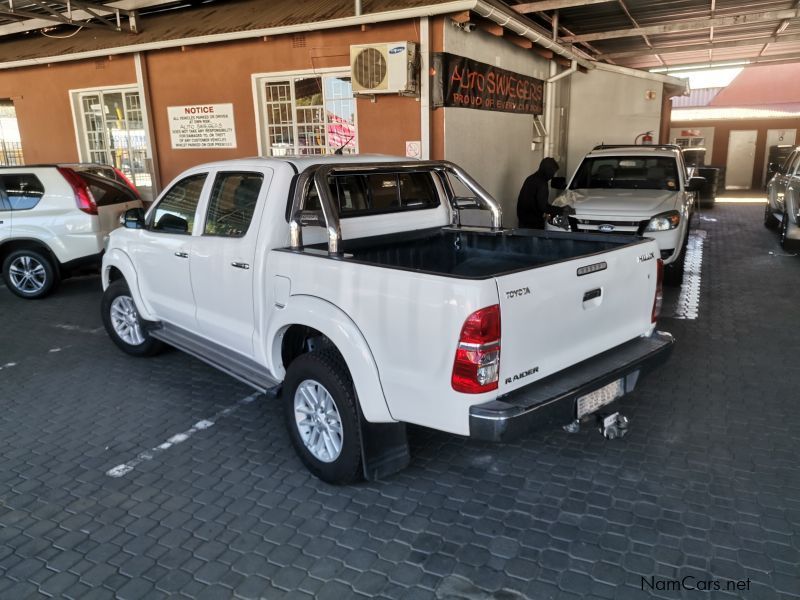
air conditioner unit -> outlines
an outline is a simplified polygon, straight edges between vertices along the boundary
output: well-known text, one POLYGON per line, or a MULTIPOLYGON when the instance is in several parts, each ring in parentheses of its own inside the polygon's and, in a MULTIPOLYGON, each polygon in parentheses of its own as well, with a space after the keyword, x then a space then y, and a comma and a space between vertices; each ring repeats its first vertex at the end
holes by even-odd
POLYGON ((352 88, 354 93, 374 94, 387 93, 415 94, 417 90, 417 81, 418 59, 416 42, 402 42, 356 45, 350 46, 350 60, 352 79, 352 88))

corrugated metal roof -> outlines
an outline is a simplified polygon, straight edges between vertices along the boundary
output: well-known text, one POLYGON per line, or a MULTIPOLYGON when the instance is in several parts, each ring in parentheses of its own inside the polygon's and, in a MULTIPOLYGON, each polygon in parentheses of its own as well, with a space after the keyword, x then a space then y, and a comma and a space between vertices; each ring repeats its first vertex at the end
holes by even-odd
POLYGON ((718 87, 714 88, 707 88, 691 89, 689 96, 677 96, 672 98, 672 104, 673 110, 680 108, 699 107, 707 106, 724 88, 718 87))
POLYGON ((773 104, 761 106, 737 107, 709 107, 673 109, 671 119, 672 123, 681 122, 719 120, 783 119, 790 118, 800 118, 800 103, 792 103, 788 104, 773 104))
MULTIPOLYGON (((141 32, 137 34, 121 33, 112 30, 84 29, 67 39, 46 37, 36 30, 9 40, 0 38, 0 63, 41 58, 172 40, 179 40, 193 37, 304 24, 354 16, 354 4, 353 0, 240 0, 229 0, 185 9, 141 17, 141 32)), ((363 14, 374 13, 441 4, 447 0, 363 0, 363 14)))

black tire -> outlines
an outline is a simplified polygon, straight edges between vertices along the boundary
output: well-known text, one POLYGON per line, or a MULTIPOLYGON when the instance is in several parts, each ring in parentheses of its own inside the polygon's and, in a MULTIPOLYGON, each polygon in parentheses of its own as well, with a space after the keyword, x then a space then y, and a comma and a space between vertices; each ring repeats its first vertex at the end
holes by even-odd
MULTIPOLYGON (((363 475, 361 460, 360 420, 354 388, 346 366, 338 353, 332 350, 324 349, 301 355, 290 364, 283 384, 282 399, 286 424, 292 444, 301 460, 311 473, 323 481, 336 485, 350 484, 360 480, 363 475), (329 394, 332 399, 341 424, 341 450, 332 460, 323 460, 317 456, 305 445, 298 421, 298 413, 295 408, 295 397, 301 384, 317 390, 321 388, 329 394), (312 388, 314 384, 320 387, 312 388)), ((307 431, 313 431, 309 427, 305 434, 314 439, 307 431)))
POLYGON ((11 292, 22 298, 29 299, 37 299, 42 298, 54 291, 60 280, 59 271, 54 262, 46 253, 40 250, 28 249, 20 249, 10 253, 3 262, 2 269, 4 281, 11 292))
POLYGON ((679 286, 682 284, 685 264, 685 248, 684 251, 680 257, 676 262, 666 266, 664 270, 664 283, 669 286, 679 286))
POLYGON ((788 251, 792 249, 790 240, 787 239, 788 228, 789 224, 789 218, 788 213, 784 210, 782 217, 780 229, 780 240, 779 240, 781 248, 788 251))
POLYGON ((778 221, 772 213, 771 208, 769 201, 768 200, 765 208, 764 219, 764 224, 767 228, 772 230, 776 229, 778 225, 778 221))
POLYGON ((118 279, 110 284, 103 295, 101 303, 101 314, 104 326, 111 339, 121 350, 130 355, 140 357, 152 356, 160 352, 164 346, 162 342, 151 337, 148 332, 147 323, 141 317, 135 307, 129 288, 124 280, 118 279), (132 343, 122 338, 114 326, 112 315, 112 309, 117 299, 126 299, 130 302, 133 312, 132 316, 136 320, 142 340, 140 344, 132 343))

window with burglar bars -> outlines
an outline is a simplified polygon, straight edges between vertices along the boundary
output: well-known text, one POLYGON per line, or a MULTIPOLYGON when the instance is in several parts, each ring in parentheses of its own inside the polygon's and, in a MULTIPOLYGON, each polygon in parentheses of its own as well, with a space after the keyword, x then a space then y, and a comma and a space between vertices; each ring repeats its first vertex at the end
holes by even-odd
POLYGON ((357 143, 356 106, 349 75, 338 74, 307 76, 301 75, 264 80, 262 85, 263 101, 265 153, 272 156, 330 154, 341 148, 343 153, 357 153, 357 143))
POLYGON ((9 99, 0 99, 0 166, 15 166, 24 164, 24 160, 15 109, 13 101, 9 99))
POLYGON ((79 128, 82 133, 82 160, 90 162, 110 165, 117 168, 131 180, 141 192, 148 194, 152 188, 152 182, 146 159, 147 155, 146 134, 143 119, 141 100, 138 91, 134 89, 122 89, 118 90, 93 90, 79 93, 76 98, 79 128))

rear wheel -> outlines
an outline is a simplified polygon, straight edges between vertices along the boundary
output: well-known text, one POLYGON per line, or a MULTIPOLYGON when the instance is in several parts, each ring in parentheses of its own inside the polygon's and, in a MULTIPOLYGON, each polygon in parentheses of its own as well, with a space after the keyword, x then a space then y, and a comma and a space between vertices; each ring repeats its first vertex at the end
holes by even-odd
POLYGON ((22 298, 31 299, 42 298, 55 289, 59 280, 58 270, 52 260, 42 251, 30 249, 22 249, 11 252, 3 262, 3 275, 7 285, 13 293, 22 298))
POLYGON ((152 356, 163 350, 163 343, 150 336, 136 308, 133 298, 125 281, 120 279, 110 284, 104 293, 101 304, 102 317, 105 328, 114 343, 125 352, 134 356, 152 356))
POLYGON ((361 459, 360 424, 353 385, 344 363, 335 351, 323 350, 301 355, 290 364, 283 385, 282 395, 286 423, 293 446, 304 464, 318 478, 328 483, 340 485, 352 483, 359 480, 362 474, 361 459))

